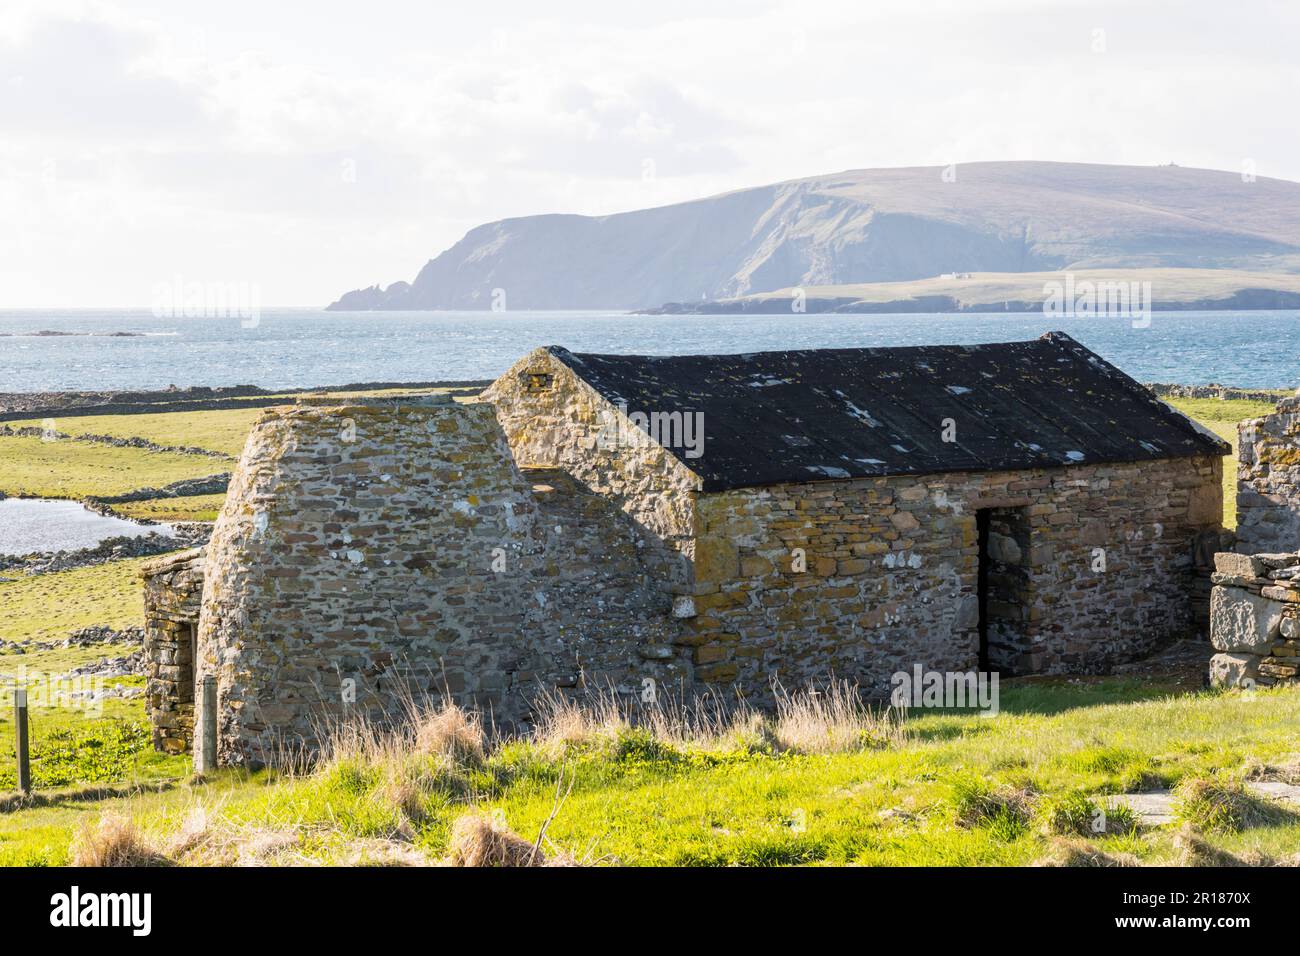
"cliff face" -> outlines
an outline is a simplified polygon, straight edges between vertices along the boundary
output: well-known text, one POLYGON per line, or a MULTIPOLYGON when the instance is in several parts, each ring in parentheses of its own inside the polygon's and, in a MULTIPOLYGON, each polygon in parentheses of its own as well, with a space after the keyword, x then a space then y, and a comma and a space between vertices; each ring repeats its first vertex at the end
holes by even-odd
POLYGON ((675 302, 723 299, 790 287, 910 280, 954 272, 1017 272, 1075 268, 1134 267, 1231 268, 1300 273, 1300 184, 1262 178, 1246 183, 1237 173, 1179 168, 1012 162, 961 165, 947 182, 941 167, 860 170, 738 191, 696 201, 602 217, 546 215, 504 220, 477 227, 423 268, 413 281, 349 292, 332 305, 333 309, 476 309, 645 308, 675 302))

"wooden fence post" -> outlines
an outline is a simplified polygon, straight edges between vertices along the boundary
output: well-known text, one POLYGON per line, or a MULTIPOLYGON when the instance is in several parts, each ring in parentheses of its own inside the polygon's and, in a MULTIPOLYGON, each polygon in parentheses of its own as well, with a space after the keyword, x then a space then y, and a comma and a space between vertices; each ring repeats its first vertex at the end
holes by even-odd
POLYGON ((203 678, 199 685, 198 718, 194 742, 194 770, 199 773, 205 773, 215 770, 217 766, 217 686, 215 677, 208 676, 203 678))
POLYGON ((29 751, 27 690, 17 688, 14 693, 16 738, 17 772, 18 790, 25 795, 30 794, 31 790, 29 751))

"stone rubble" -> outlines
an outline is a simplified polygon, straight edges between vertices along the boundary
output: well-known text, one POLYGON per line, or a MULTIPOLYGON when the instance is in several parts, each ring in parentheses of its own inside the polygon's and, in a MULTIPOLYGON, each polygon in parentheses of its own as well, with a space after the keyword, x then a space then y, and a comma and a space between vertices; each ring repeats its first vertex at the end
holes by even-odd
POLYGON ((1239 423, 1238 482, 1238 545, 1234 550, 1242 553, 1285 552, 1300 546, 1300 397, 1281 399, 1272 414, 1239 423))
POLYGON ((1245 687, 1296 683, 1300 669, 1300 554, 1274 552, 1252 555, 1225 552, 1217 554, 1211 608, 1211 642, 1216 652, 1210 660, 1210 678, 1212 685, 1222 687, 1245 687))

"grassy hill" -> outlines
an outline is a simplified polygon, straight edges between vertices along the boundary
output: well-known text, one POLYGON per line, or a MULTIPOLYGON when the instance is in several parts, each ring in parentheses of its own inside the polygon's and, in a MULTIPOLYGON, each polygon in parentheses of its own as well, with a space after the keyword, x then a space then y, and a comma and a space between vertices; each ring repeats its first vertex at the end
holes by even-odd
POLYGON ((1116 268, 1232 269, 1272 273, 1300 273, 1300 183, 1261 178, 1245 182, 1239 173, 1168 166, 1148 167, 1038 162, 994 162, 945 167, 859 169, 740 190, 684 203, 601 216, 551 214, 508 219, 481 225, 426 264, 412 281, 349 292, 332 309, 491 309, 505 291, 510 309, 654 308, 666 303, 726 299, 784 288, 905 281, 957 272, 1032 272, 1116 268))

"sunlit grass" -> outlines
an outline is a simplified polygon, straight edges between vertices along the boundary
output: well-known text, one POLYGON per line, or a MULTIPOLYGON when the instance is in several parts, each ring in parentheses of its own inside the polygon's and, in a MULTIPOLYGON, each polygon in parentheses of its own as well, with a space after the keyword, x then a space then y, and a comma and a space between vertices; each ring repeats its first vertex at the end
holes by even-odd
POLYGON ((0 436, 0 490, 8 495, 79 499, 122 494, 146 487, 160 487, 170 483, 230 470, 229 462, 204 456, 156 452, 69 440, 44 441, 36 436, 0 436))
MULTIPOLYGON (((336 862, 363 840, 394 841, 433 861, 446 853, 453 822, 472 807, 493 815, 526 840, 534 841, 544 826, 548 849, 588 862, 636 865, 1025 865, 1046 856, 1063 833, 1089 847, 1146 863, 1179 862, 1173 828, 1134 831, 1132 816, 1119 811, 1106 834, 1093 832, 1092 816, 1118 792, 1230 776, 1257 762, 1284 761, 1294 752, 1300 691, 1163 693, 1132 681, 1006 683, 998 717, 945 713, 914 716, 885 743, 845 737, 838 752, 743 748, 720 751, 712 731, 702 746, 635 727, 611 728, 606 715, 591 718, 560 747, 546 744, 544 736, 502 742, 481 755, 473 746, 417 746, 414 732, 391 744, 345 745, 312 774, 275 780, 266 775, 236 784, 223 775, 213 789, 93 802, 67 814, 38 809, 0 816, 0 861, 39 857, 46 846, 55 859, 81 821, 126 812, 162 846, 199 801, 210 808, 210 826, 222 834, 223 853, 244 834, 279 834, 297 860, 336 862)), ((1208 829, 1200 838, 1231 851, 1253 849, 1276 858, 1300 853, 1300 830, 1289 813, 1253 817, 1240 828, 1208 829)), ((196 850, 185 862, 221 862, 196 850)))
MULTIPOLYGON (((149 557, 115 561, 62 571, 30 576, 17 571, 0 572, 0 578, 9 579, 0 583, 0 639, 15 641, 29 639, 43 641, 66 638, 71 631, 91 625, 105 625, 118 629, 143 623, 143 602, 139 568, 149 557)), ((0 670, 4 669, 7 658, 0 653, 0 670)))
POLYGON ((114 512, 127 517, 164 522, 193 521, 215 521, 226 496, 223 492, 217 494, 175 497, 166 497, 116 504, 112 506, 114 512))
POLYGON ((1224 528, 1236 528, 1237 456, 1239 447, 1237 425, 1240 421, 1270 414, 1275 409, 1275 403, 1240 399, 1182 398, 1166 397, 1164 401, 1205 426, 1232 446, 1232 453, 1223 460, 1224 528))

